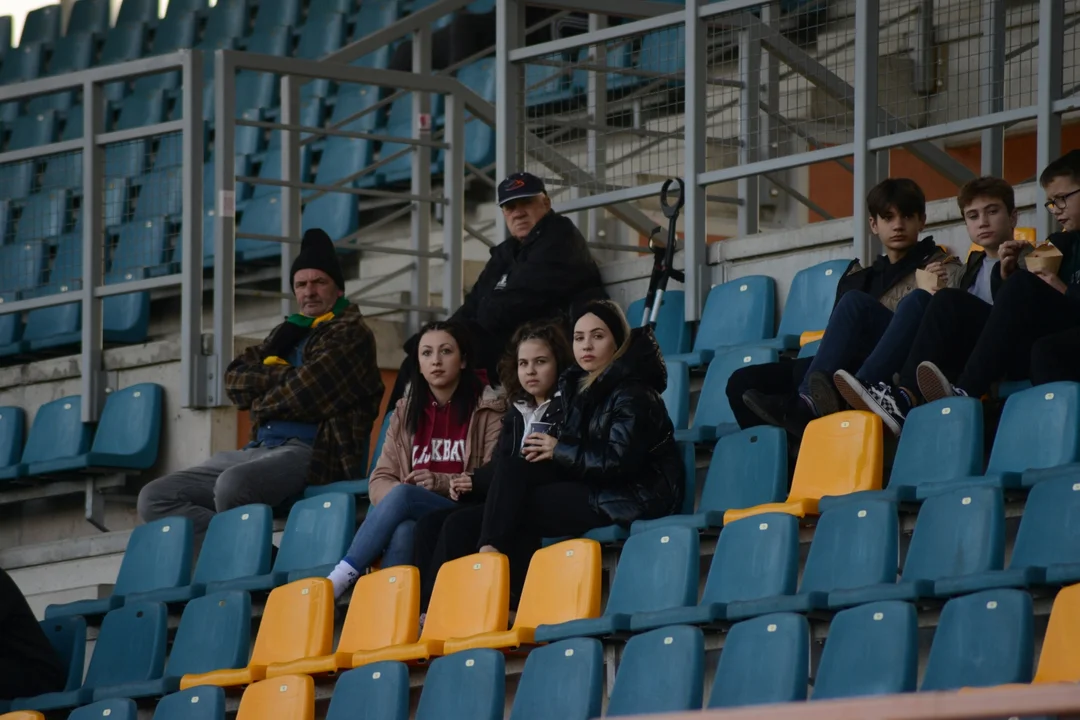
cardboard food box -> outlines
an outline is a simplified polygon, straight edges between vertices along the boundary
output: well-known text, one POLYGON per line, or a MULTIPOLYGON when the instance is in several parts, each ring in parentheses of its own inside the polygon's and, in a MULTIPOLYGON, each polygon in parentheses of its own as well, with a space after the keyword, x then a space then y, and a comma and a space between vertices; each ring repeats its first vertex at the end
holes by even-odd
POLYGON ((916 281, 919 288, 926 291, 931 292, 941 289, 947 286, 946 281, 936 274, 922 269, 916 269, 916 281))
POLYGON ((1057 274, 1062 262, 1062 253, 1052 244, 1047 243, 1038 247, 1025 257, 1026 268, 1030 271, 1035 272, 1045 272, 1053 274, 1057 274))

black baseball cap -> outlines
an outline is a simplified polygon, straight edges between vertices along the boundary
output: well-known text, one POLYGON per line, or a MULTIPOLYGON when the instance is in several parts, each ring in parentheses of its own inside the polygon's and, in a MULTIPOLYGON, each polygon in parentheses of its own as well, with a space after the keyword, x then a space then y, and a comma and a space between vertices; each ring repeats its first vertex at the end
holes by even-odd
POLYGON ((528 172, 518 172, 510 175, 499 184, 497 191, 497 202, 500 207, 510 201, 518 199, 538 196, 546 193, 544 182, 538 177, 528 172))

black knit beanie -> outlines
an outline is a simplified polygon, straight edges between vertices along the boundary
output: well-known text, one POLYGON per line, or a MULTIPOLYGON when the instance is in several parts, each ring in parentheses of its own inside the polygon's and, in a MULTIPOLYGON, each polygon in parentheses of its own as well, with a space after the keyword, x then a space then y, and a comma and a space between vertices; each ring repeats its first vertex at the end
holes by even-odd
POLYGON ((334 244, 326 232, 321 229, 313 228, 305 232, 302 241, 300 250, 291 267, 290 283, 292 283, 297 272, 306 269, 315 269, 326 273, 335 283, 340 291, 345 289, 345 282, 334 244))

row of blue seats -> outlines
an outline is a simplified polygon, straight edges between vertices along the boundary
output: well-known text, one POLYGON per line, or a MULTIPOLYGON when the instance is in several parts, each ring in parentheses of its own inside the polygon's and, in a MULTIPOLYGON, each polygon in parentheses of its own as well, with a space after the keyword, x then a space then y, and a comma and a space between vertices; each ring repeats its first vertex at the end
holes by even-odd
POLYGON ((163 394, 161 386, 151 383, 142 383, 111 392, 108 396, 97 427, 81 421, 81 396, 68 396, 44 404, 38 409, 28 435, 25 431, 25 413, 20 407, 0 407, 0 481, 11 481, 24 478, 48 478, 90 471, 130 471, 148 469, 157 461, 163 412, 163 394))

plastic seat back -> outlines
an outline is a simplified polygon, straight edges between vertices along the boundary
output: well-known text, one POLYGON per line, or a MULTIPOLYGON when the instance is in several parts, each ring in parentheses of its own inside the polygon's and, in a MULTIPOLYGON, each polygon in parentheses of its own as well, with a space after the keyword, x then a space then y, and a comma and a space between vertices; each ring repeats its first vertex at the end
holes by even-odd
POLYGON ((1080 475, 1072 475, 1045 480, 1036 484, 1029 494, 1016 538, 1010 562, 1010 568, 1034 567, 1046 567, 1057 564, 1080 563, 1080 475))
MULTIPOLYGON (((222 0, 211 9, 208 15, 207 22, 202 39, 197 47, 208 50, 224 49, 234 39, 244 36, 249 15, 248 0, 222 0)), ((213 72, 211 68, 208 77, 212 77, 213 72)))
POLYGON ((64 691, 77 690, 82 684, 85 667, 86 633, 86 620, 81 616, 70 616, 40 621, 40 626, 64 665, 68 668, 64 691))
POLYGON ((91 450, 95 453, 105 454, 122 458, 125 467, 148 469, 156 462, 158 456, 163 408, 163 392, 161 386, 154 383, 142 383, 115 391, 109 395, 104 407, 91 450))
POLYGON ((68 202, 68 193, 60 188, 29 196, 16 227, 15 242, 20 243, 39 239, 54 238, 60 235, 64 227, 67 216, 68 202))
POLYGON ((516 691, 510 720, 545 720, 549 718, 564 720, 587 720, 600 716, 603 696, 603 646, 596 638, 572 638, 535 649, 527 656, 525 667, 516 691))
POLYGON ((19 293, 32 290, 42 284, 42 279, 47 266, 48 249, 44 241, 29 241, 0 247, 0 268, 4 268, 0 274, 0 292, 9 293, 19 293))
POLYGON ((270 717, 276 720, 315 720, 314 680, 308 675, 287 675, 255 683, 245 688, 236 716, 237 720, 265 720, 270 717))
POLYGON ((361 576, 354 586, 349 608, 338 643, 337 652, 371 651, 389 646, 416 642, 419 631, 420 582, 418 569, 411 566, 398 566, 383 569, 361 576))
POLYGON ((702 598, 702 604, 752 600, 779 595, 789 595, 795 593, 799 566, 798 520, 795 516, 782 513, 767 513, 737 520, 725 525, 719 537, 702 598))
POLYGON ((67 29, 67 38, 76 33, 99 33, 107 31, 109 26, 109 0, 77 0, 72 7, 67 29))
POLYGON ((346 38, 346 18, 341 12, 322 13, 314 17, 309 17, 300 30, 300 35, 295 57, 312 60, 317 60, 341 47, 346 38))
POLYGON ((737 345, 773 337, 775 325, 775 281, 769 276, 747 276, 713 287, 708 295, 694 344, 694 350, 706 350, 728 345, 737 345))
POLYGON ((881 420, 874 414, 862 411, 847 411, 812 420, 807 426, 801 446, 788 500, 817 499, 829 495, 843 495, 858 491, 882 489, 883 441, 881 420))
POLYGON ((894 582, 898 571, 898 559, 899 525, 896 505, 889 501, 861 497, 857 500, 839 505, 822 514, 818 521, 803 573, 800 592, 828 592, 894 582))
POLYGON ((333 642, 334 600, 332 585, 326 578, 309 578, 284 585, 274 589, 269 595, 250 660, 250 666, 265 666, 275 663, 288 662, 307 657, 323 656, 331 653, 333 642))
POLYGON ((671 626, 634 636, 626 644, 610 697, 607 712, 607 717, 699 710, 702 706, 704 662, 704 643, 702 631, 698 628, 685 626, 671 626))
POLYGON ((224 512, 216 513, 210 522, 203 546, 223 550, 200 553, 194 572, 193 582, 202 584, 264 574, 270 572, 273 521, 271 508, 267 505, 255 504, 238 507, 224 512))
POLYGON ((489 649, 479 649, 459 652, 434 660, 428 671, 415 717, 419 720, 502 720, 505 704, 505 661, 502 653, 489 649))
POLYGON ((40 406, 33 420, 22 457, 22 463, 32 463, 81 455, 89 450, 91 443, 92 427, 81 422, 81 396, 73 395, 50 402, 40 406))
POLYGON ((301 6, 300 0, 272 0, 257 5, 257 14, 253 31, 250 36, 252 40, 275 30, 282 26, 291 26, 299 23, 301 6))
POLYGON ((804 269, 796 273, 789 289, 777 334, 798 336, 805 332, 825 329, 835 303, 837 286, 839 281, 852 261, 848 259, 826 261, 804 269))
POLYGON ((1080 461, 1080 383, 1059 382, 1040 385, 1010 396, 1006 402, 989 460, 987 473, 1015 472, 1052 467, 1080 461))
POLYGON ((43 65, 43 45, 39 42, 11 49, 5 56, 3 65, 0 69, 0 85, 16 83, 34 79, 39 76, 43 65))
POLYGON ((438 572, 420 640, 443 640, 454 637, 464 637, 507 628, 509 597, 509 565, 505 555, 494 553, 478 553, 444 563, 438 572))
MULTIPOLYGON (((182 168, 175 166, 152 172, 142 178, 140 192, 135 204, 134 219, 138 220, 179 214, 182 208, 182 168)), ((158 158, 162 158, 163 154, 159 146, 158 158)), ((166 149, 166 153, 172 154, 166 149)))
POLYGON ((155 0, 123 0, 116 21, 116 27, 132 23, 144 23, 153 24, 157 22, 159 5, 155 0))
POLYGON ((600 616, 601 584, 601 548, 598 542, 585 539, 574 539, 551 545, 534 553, 530 562, 515 620, 515 626, 535 628, 543 624, 556 624, 584 618, 594 618, 600 616))
POLYGON ((747 366, 776 362, 778 358, 777 350, 751 347, 746 347, 723 352, 718 352, 707 369, 693 421, 693 425, 708 426, 738 426, 727 397, 726 390, 731 375, 737 370, 747 366))
POLYGON ((50 43, 56 41, 60 35, 61 14, 59 3, 38 8, 27 13, 25 19, 19 43, 20 47, 43 42, 50 43))
POLYGON ((914 486, 922 483, 945 481, 954 478, 981 474, 984 455, 983 411, 981 402, 976 398, 953 397, 914 408, 908 415, 898 445, 889 481, 889 486, 914 486))
POLYGON ((104 618, 85 679, 83 687, 92 688, 158 679, 162 677, 164 667, 167 642, 167 628, 168 610, 162 602, 132 603, 111 611, 104 618))
POLYGON ((1080 584, 1062 588, 1055 598, 1033 683, 1080 682, 1080 655, 1076 651, 1080 638, 1080 584))
MULTIPOLYGON (((468 113, 464 130, 465 161, 479 168, 487 167, 495 161, 495 128, 478 119, 470 119, 472 115, 468 113)), ((457 75, 458 80, 485 100, 494 103, 496 99, 496 91, 495 82, 496 76, 493 58, 485 58, 462 68, 457 75)))
POLYGON ((152 720, 222 720, 225 716, 225 696, 223 688, 211 686, 201 686, 168 695, 158 700, 152 720))
POLYGON ((918 665, 918 633, 916 608, 908 603, 888 601, 854 607, 839 613, 833 618, 817 672, 812 700, 819 700, 912 692, 916 689, 918 665))
POLYGON ((274 572, 285 572, 336 563, 344 556, 355 530, 355 501, 352 496, 339 493, 329 493, 297 502, 290 511, 273 568, 274 572))
POLYGON ((76 709, 68 716, 68 720, 99 720, 103 718, 110 720, 138 720, 138 710, 134 700, 117 698, 100 701, 76 709))
POLYGON ((11 131, 8 141, 8 150, 19 150, 51 143, 56 140, 57 128, 57 118, 55 112, 51 110, 46 110, 36 114, 20 116, 11 126, 11 131))
POLYGON ((107 33, 100 57, 96 65, 100 66, 132 60, 141 56, 144 46, 146 31, 146 23, 139 21, 134 21, 121 23, 118 17, 117 24, 107 33))
POLYGON ((965 687, 986 687, 1016 683, 1029 683, 1032 678, 1033 654, 1033 613, 1031 597, 1027 592, 1011 589, 997 589, 951 599, 944 606, 929 654, 921 690, 954 690, 965 687))
POLYGON ((366 665, 342 674, 336 682, 327 715, 325 720, 408 720, 410 707, 409 671, 404 663, 390 661, 366 665))
POLYGON ((225 668, 241 668, 246 664, 250 647, 251 603, 247 592, 232 591, 208 595, 191 600, 184 609, 164 673, 165 677, 181 678, 184 674, 199 674, 225 668))
POLYGON ((668 384, 662 395, 669 416, 676 429, 686 428, 689 423, 690 407, 690 391, 689 368, 685 363, 676 361, 667 361, 668 384))
POLYGON ((683 527, 660 527, 630 536, 623 547, 611 586, 604 614, 645 612, 693 605, 697 597, 699 570, 699 543, 697 530, 683 527))
MULTIPOLYGON (((685 293, 681 291, 667 291, 662 298, 656 325, 654 329, 657 341, 663 354, 669 355, 689 352, 691 345, 691 337, 690 324, 685 321, 685 293)), ((642 326, 645 298, 632 302, 627 312, 627 317, 633 329, 642 326)))
POLYGON ((184 517, 172 516, 135 527, 130 537, 114 588, 114 594, 123 596, 130 593, 185 586, 190 583, 193 535, 191 519, 184 517))
POLYGON ((707 708, 727 708, 751 705, 801 701, 806 699, 809 673, 809 624, 804 616, 779 612, 734 624, 728 632, 720 658, 707 708))
POLYGON ((787 435, 780 427, 758 426, 722 438, 715 444, 701 497, 700 508, 701 512, 745 508, 783 500, 787 489, 788 462, 787 457, 787 435))
POLYGON ((904 580, 931 580, 1001 569, 1003 565, 1005 538, 1004 505, 1000 489, 989 487, 963 487, 928 498, 921 507, 902 571, 904 580))

